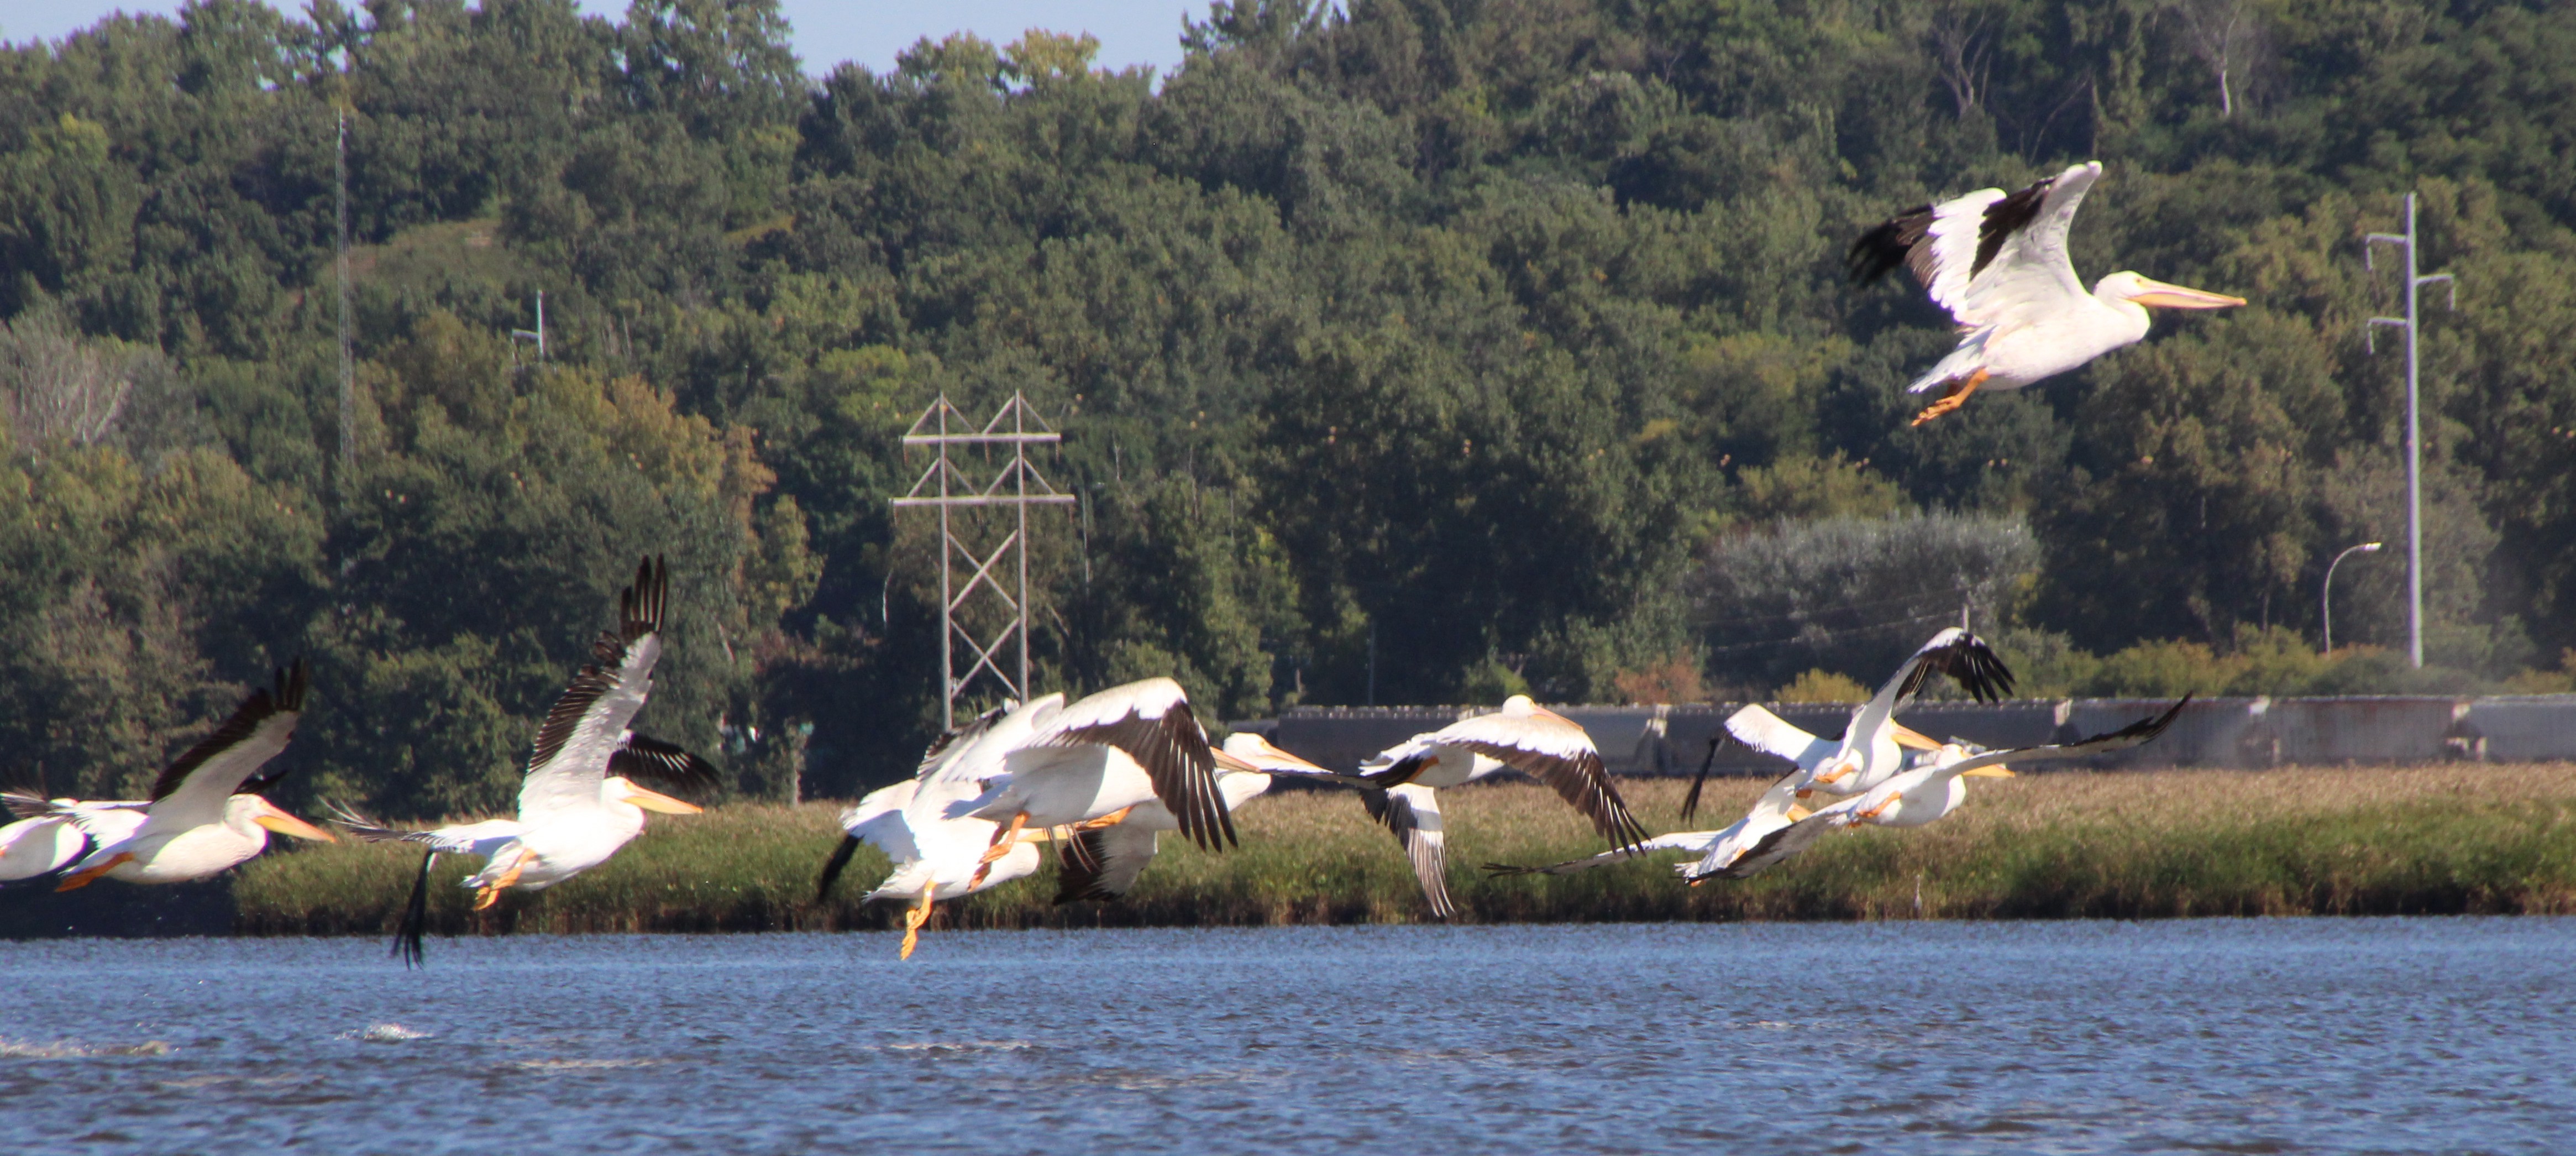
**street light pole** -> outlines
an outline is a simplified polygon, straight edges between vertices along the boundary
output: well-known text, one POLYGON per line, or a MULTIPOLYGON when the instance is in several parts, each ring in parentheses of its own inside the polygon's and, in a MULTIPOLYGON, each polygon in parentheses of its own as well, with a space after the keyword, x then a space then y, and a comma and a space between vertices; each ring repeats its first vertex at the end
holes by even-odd
POLYGON ((2346 557, 2356 552, 2378 552, 2384 544, 2380 542, 2369 542, 2349 547, 2338 554, 2330 564, 2322 584, 2323 638, 2323 654, 2330 655, 2333 649, 2331 619, 2331 583, 2336 568, 2346 557))
POLYGON ((2405 336, 2406 364, 2406 418, 2409 621, 2409 649, 2411 665, 2419 669, 2423 666, 2420 485, 2419 348, 2419 289, 2436 281, 2450 284, 2450 307, 2456 310, 2456 283, 2451 274, 2419 275, 2416 195, 2410 192, 2404 199, 2406 232, 2402 235, 2372 233, 2365 236, 2365 267, 2375 269, 2373 244, 2401 245, 2405 253, 2405 314, 2404 318, 2371 317, 2365 330, 2367 343, 2372 327, 2387 326, 2403 329, 2405 336))

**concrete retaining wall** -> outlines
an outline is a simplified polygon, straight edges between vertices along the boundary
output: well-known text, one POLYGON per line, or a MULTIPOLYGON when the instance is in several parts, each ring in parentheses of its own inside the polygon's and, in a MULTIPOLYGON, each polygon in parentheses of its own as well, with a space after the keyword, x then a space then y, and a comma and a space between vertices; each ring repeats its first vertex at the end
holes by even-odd
MULTIPOLYGON (((2291 764, 2397 763, 2460 759, 2500 761, 2576 760, 2576 694, 2477 698, 2422 697, 2230 698, 2195 700, 2156 742, 2089 763, 2092 769, 2195 767, 2248 769, 2291 764)), ((1901 711, 1900 722, 1938 738, 1959 738, 1996 748, 2038 745, 2116 729, 2167 708, 2168 700, 2085 699, 1985 704, 1932 701, 1901 711)), ((1708 705, 1553 708, 1587 728, 1613 774, 1670 775, 1695 773, 1737 703, 1708 705)), ((1487 709, 1442 707, 1294 708, 1278 719, 1234 724, 1268 734, 1278 745, 1328 767, 1351 768, 1378 751, 1487 709)), ((1853 708, 1839 704, 1766 704, 1783 718, 1816 734, 1839 735, 1853 708)), ((1718 744, 1712 768, 1717 774, 1773 774, 1783 763, 1730 741, 1718 744)))

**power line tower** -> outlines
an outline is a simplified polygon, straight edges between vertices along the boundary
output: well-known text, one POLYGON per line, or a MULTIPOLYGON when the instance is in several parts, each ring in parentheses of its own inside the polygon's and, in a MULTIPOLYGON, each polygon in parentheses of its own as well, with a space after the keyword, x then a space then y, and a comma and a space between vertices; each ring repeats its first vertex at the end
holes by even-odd
POLYGON ((2375 271, 2375 244, 2391 244, 2403 247, 2406 277, 2404 287, 2405 317, 2373 317, 2366 325, 2366 344, 2375 355, 2375 343, 2368 340, 2379 326, 2403 329, 2406 363, 2406 451, 2409 613, 2409 659, 2415 668, 2423 667, 2419 385, 2419 289, 2428 284, 2445 283, 2449 290, 2449 308, 2456 310, 2456 280, 2449 274, 2419 275, 2418 265, 2417 197, 2411 192, 2404 197, 2405 231, 2403 235, 2372 233, 2365 237, 2365 267, 2375 271))
POLYGON ((954 728, 956 703, 978 674, 989 671, 1014 701, 1029 698, 1028 509, 1034 505, 1071 505, 1077 497, 1056 491, 1027 458, 1029 446, 1059 443, 1062 437, 1039 417, 1022 394, 1015 392, 990 421, 976 427, 941 394, 902 437, 902 445, 933 447, 935 459, 906 495, 892 500, 895 507, 932 507, 938 511, 940 548, 942 727, 954 728), (988 553, 970 544, 958 531, 958 514, 963 510, 997 507, 1011 512, 1010 531, 988 553), (960 615, 980 591, 998 603, 1005 616, 1000 626, 981 630, 960 615), (980 485, 961 467, 953 451, 981 449, 983 465, 1004 454, 989 483, 980 485), (954 579, 960 559, 973 568, 962 586, 954 579), (962 676, 956 673, 961 645, 971 658, 962 676), (1016 664, 1005 670, 1006 648, 1016 641, 1016 664), (1008 561, 1009 586, 995 573, 1008 561))

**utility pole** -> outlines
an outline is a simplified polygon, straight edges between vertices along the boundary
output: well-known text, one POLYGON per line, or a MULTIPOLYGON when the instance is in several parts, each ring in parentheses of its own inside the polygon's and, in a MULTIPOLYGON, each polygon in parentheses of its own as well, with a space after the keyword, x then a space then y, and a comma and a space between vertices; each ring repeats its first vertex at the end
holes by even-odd
POLYGON ((2409 614, 2409 655, 2413 667, 2423 667, 2423 642, 2420 475, 2420 423, 2419 358, 2420 339, 2419 292, 2422 286, 2437 282, 2445 283, 2450 293, 2449 308, 2456 310, 2456 282, 2451 274, 2420 275, 2416 193, 2404 196, 2405 233, 2401 235, 2371 233, 2365 239, 2365 267, 2375 271, 2375 244, 2391 244, 2403 247, 2405 265, 2404 318, 2372 317, 2366 325, 2366 345, 2375 355, 2375 343, 2368 340, 2377 326, 2388 326, 2404 330, 2406 362, 2406 450, 2409 614))
MULTIPOLYGON (((535 330, 512 330, 509 335, 513 341, 533 341, 541 363, 547 359, 544 311, 544 291, 538 290, 535 294, 535 330)), ((517 356, 514 351, 514 363, 517 356)))
POLYGON ((932 507, 938 509, 940 545, 942 728, 954 729, 956 703, 979 673, 989 671, 1013 701, 1029 699, 1028 508, 1033 505, 1070 505, 1077 496, 1057 492, 1027 459, 1028 446, 1059 443, 1062 438, 1038 417, 1023 395, 1016 392, 991 421, 977 429, 942 394, 901 439, 904 446, 933 446, 937 457, 906 495, 892 500, 894 507, 932 507), (955 526, 954 511, 970 507, 1004 507, 1014 512, 1013 528, 989 554, 968 545, 955 526), (957 466, 952 449, 1006 447, 1009 454, 989 484, 978 486, 957 466), (959 613, 980 590, 1002 603, 1010 618, 988 638, 959 620, 959 613), (995 572, 1009 554, 1016 581, 1007 589, 995 572), (954 579, 955 562, 961 558, 974 568, 961 588, 954 579), (1005 645, 1016 641, 1016 669, 1004 670, 1005 645), (960 642, 972 659, 962 677, 956 673, 960 642))
POLYGON ((338 391, 339 477, 344 495, 348 488, 354 460, 354 370, 351 325, 351 300, 348 257, 348 210, 346 184, 346 106, 339 108, 335 153, 335 252, 338 346, 338 391))

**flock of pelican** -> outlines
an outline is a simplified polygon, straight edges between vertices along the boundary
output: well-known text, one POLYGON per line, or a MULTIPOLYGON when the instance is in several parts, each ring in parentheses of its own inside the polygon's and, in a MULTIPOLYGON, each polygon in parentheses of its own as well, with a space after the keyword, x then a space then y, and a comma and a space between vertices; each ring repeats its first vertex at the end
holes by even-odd
MULTIPOLYGON (((824 866, 816 896, 826 896, 862 842, 882 850, 892 868, 865 898, 907 904, 900 955, 909 958, 935 905, 1036 873, 1053 846, 1060 902, 1115 899, 1132 889, 1168 831, 1212 852, 1237 843, 1233 814, 1284 777, 1353 790, 1408 856, 1433 916, 1452 917, 1439 791, 1514 771, 1550 787, 1611 845, 1596 856, 1544 866, 1487 865, 1495 873, 1565 873, 1669 850, 1693 857, 1676 869, 1687 884, 1749 876, 1797 855, 1833 829, 1934 823, 1964 804, 1967 778, 2011 776, 2008 764, 2087 758, 2147 742, 2169 726, 2184 704, 2115 731, 2066 743, 1991 752, 1918 734, 1894 718, 1938 676, 1984 702, 2010 693, 2014 678, 1983 640, 1955 627, 1930 638, 1830 739, 1806 733, 1756 704, 1726 720, 1732 738, 1795 765, 1725 828, 1650 836, 1627 807, 1584 729, 1524 697, 1387 749, 1347 774, 1316 765, 1245 731, 1214 745, 1172 678, 1149 678, 1068 702, 1060 693, 995 708, 934 742, 911 778, 871 793, 841 816, 846 835, 824 866)), ((464 883, 484 910, 508 891, 544 889, 600 865, 644 831, 646 813, 691 814, 699 805, 640 786, 639 779, 702 795, 718 786, 715 768, 688 751, 630 729, 650 693, 669 601, 667 567, 648 558, 620 597, 618 616, 538 728, 513 817, 415 830, 387 826, 340 806, 335 823, 358 840, 418 844, 422 858, 396 931, 395 954, 419 965, 433 863, 443 854, 481 860, 464 883)), ((1852 278, 1865 284, 1905 265, 1959 327, 1958 347, 1908 388, 1942 395, 1914 419, 1918 425, 1959 408, 1974 391, 2022 388, 2145 337, 2149 306, 2213 310, 2245 301, 2116 272, 2085 291, 2067 259, 2067 228, 2102 166, 2088 162, 2011 194, 1993 188, 1906 211, 1863 235, 1847 254, 1852 278)), ((56 890, 76 890, 102 878, 153 885, 209 878, 261 854, 271 832, 330 842, 335 836, 276 807, 258 793, 283 773, 263 768, 287 747, 306 703, 308 674, 300 659, 161 772, 147 800, 89 801, 0 792, 15 821, 0 827, 0 882, 58 876, 56 890)), ((1693 817, 1702 783, 1694 782, 1681 814, 1693 817)))

